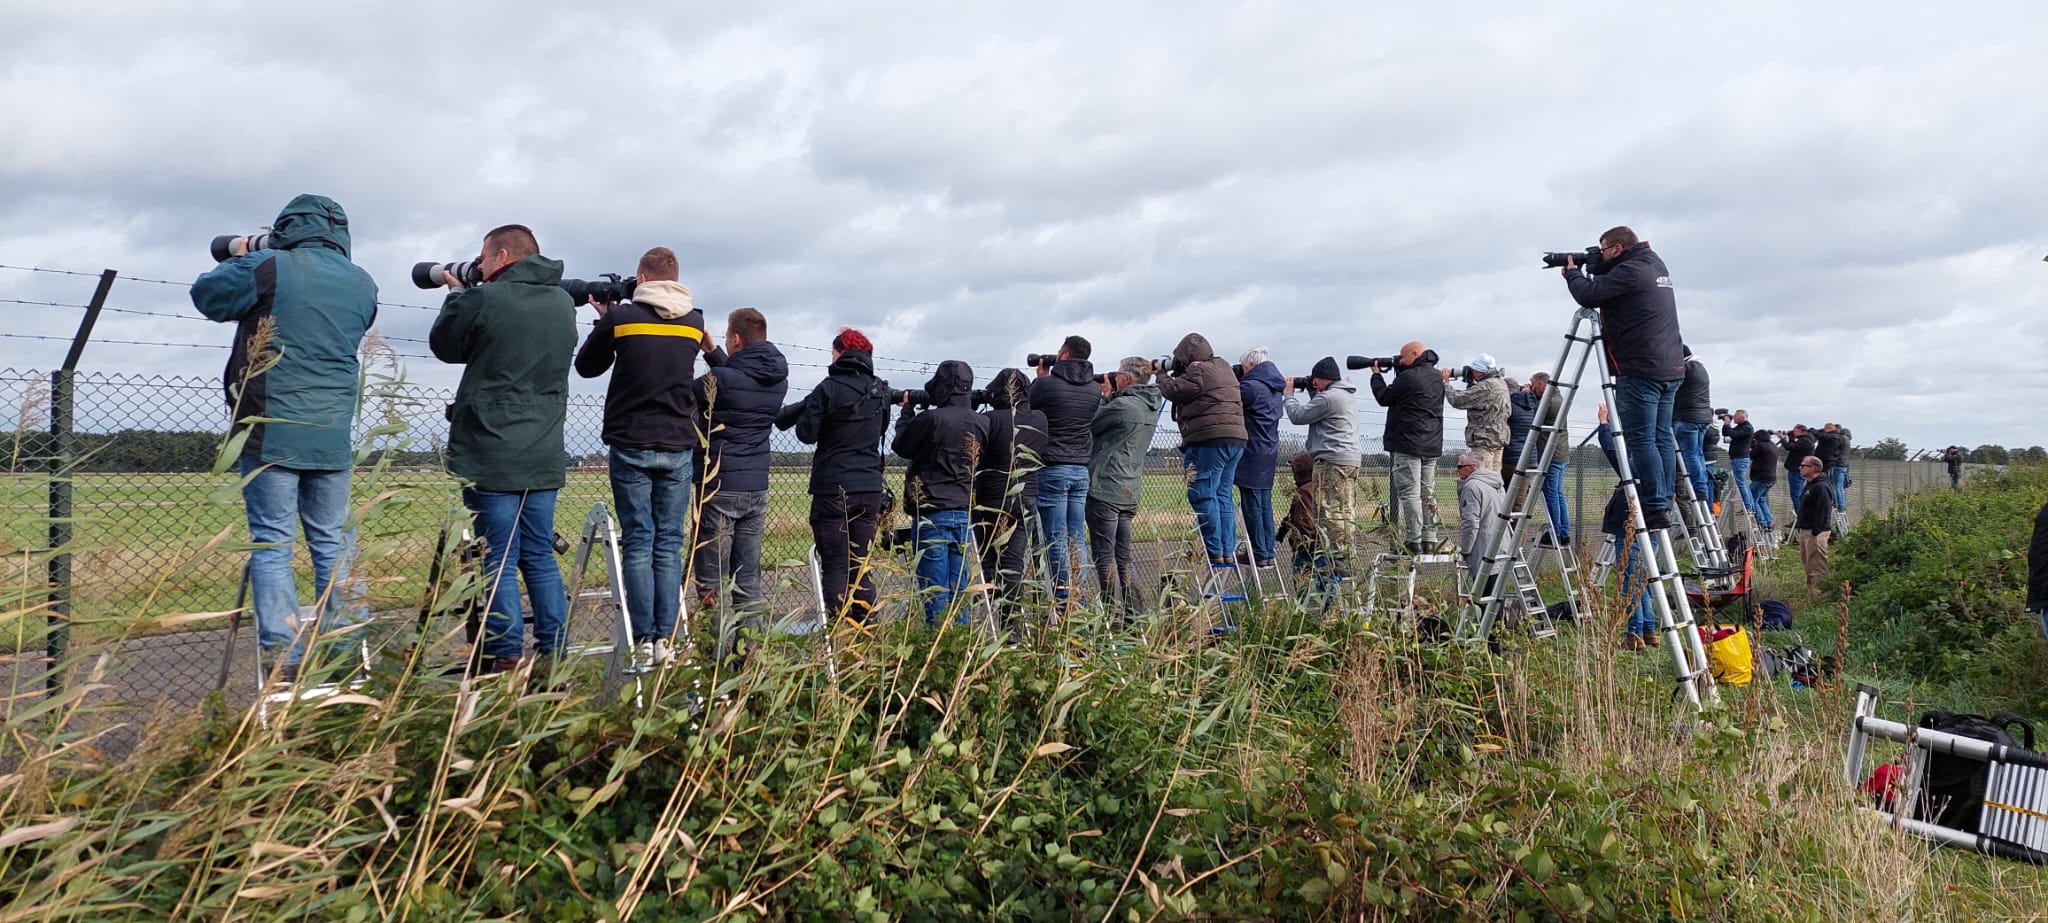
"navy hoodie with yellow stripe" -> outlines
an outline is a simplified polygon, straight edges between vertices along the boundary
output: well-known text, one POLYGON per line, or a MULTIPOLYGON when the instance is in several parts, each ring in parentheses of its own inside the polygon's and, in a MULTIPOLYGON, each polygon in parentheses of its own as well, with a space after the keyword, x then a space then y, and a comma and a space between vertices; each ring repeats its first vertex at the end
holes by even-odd
POLYGON ((603 441, 612 448, 686 452, 698 448, 697 401, 694 386, 697 359, 702 353, 706 335, 702 311, 694 307, 689 290, 679 282, 654 280, 636 285, 633 301, 619 303, 598 319, 576 357, 575 368, 582 377, 593 378, 613 370, 606 395, 603 441))

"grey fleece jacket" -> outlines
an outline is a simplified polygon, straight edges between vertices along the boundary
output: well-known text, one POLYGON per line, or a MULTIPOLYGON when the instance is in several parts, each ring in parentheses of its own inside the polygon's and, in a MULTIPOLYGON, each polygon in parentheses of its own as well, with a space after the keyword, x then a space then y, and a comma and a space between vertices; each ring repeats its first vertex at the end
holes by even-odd
POLYGON ((1355 411, 1357 387, 1348 380, 1337 380, 1322 392, 1313 396, 1304 404, 1298 391, 1287 394, 1283 402, 1289 423, 1308 426, 1306 449, 1316 460, 1355 467, 1361 464, 1361 445, 1355 411))
POLYGON ((1458 490, 1460 521, 1458 547, 1465 560, 1468 572, 1476 573, 1485 552, 1485 538, 1490 530, 1497 527, 1506 503, 1503 483, 1498 471, 1481 468, 1459 482, 1458 490))

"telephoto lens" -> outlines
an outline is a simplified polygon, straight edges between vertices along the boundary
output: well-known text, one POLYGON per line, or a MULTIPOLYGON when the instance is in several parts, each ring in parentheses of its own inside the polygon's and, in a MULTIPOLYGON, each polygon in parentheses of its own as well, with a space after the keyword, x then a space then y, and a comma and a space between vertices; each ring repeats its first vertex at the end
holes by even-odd
POLYGON ((473 287, 481 283, 481 268, 476 260, 447 263, 421 262, 414 265, 411 274, 412 281, 418 288, 429 289, 441 287, 446 284, 444 274, 455 277, 464 287, 473 287))
POLYGON ((1368 369, 1377 364, 1384 370, 1391 370, 1397 363, 1397 357, 1370 357, 1353 355, 1346 358, 1346 367, 1351 370, 1359 370, 1368 369))
POLYGON ((1176 358, 1169 356, 1151 360, 1149 368, 1154 375, 1177 375, 1185 368, 1176 358))
POLYGON ((1052 353, 1037 353, 1027 354, 1026 365, 1032 367, 1050 369, 1058 360, 1057 352, 1052 353))
POLYGON ((224 262, 235 257, 233 250, 234 241, 247 240, 245 253, 270 248, 273 236, 267 231, 252 235, 221 235, 211 239, 210 252, 216 262, 224 262))
POLYGON ((890 403, 895 404, 906 404, 910 406, 923 407, 929 407, 931 403, 927 390, 921 389, 905 389, 888 391, 890 403))
POLYGON ((637 277, 628 277, 617 274, 605 274, 596 280, 565 279, 559 284, 572 298, 573 303, 580 305, 586 303, 614 304, 630 299, 637 286, 637 277))

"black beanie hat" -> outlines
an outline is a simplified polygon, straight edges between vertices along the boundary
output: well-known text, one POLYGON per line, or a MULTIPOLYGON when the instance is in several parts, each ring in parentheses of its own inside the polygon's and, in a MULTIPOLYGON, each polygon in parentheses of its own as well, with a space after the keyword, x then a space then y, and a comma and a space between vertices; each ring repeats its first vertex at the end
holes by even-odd
POLYGON ((1339 365, 1334 357, 1326 356, 1316 362, 1313 368, 1311 377, 1333 381, 1340 380, 1342 376, 1339 365))

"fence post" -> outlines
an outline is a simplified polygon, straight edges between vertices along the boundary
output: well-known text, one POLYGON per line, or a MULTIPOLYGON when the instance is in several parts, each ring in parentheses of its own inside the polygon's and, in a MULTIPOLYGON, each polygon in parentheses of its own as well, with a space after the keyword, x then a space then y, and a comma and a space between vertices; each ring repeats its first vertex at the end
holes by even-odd
POLYGON ((72 465, 74 414, 74 373, 117 274, 110 269, 102 271, 95 293, 86 308, 62 366, 52 375, 50 387, 50 451, 47 464, 50 473, 48 501, 50 558, 46 569, 49 583, 46 647, 50 668, 45 684, 52 694, 63 686, 62 665, 68 655, 72 583, 73 494, 72 465))

